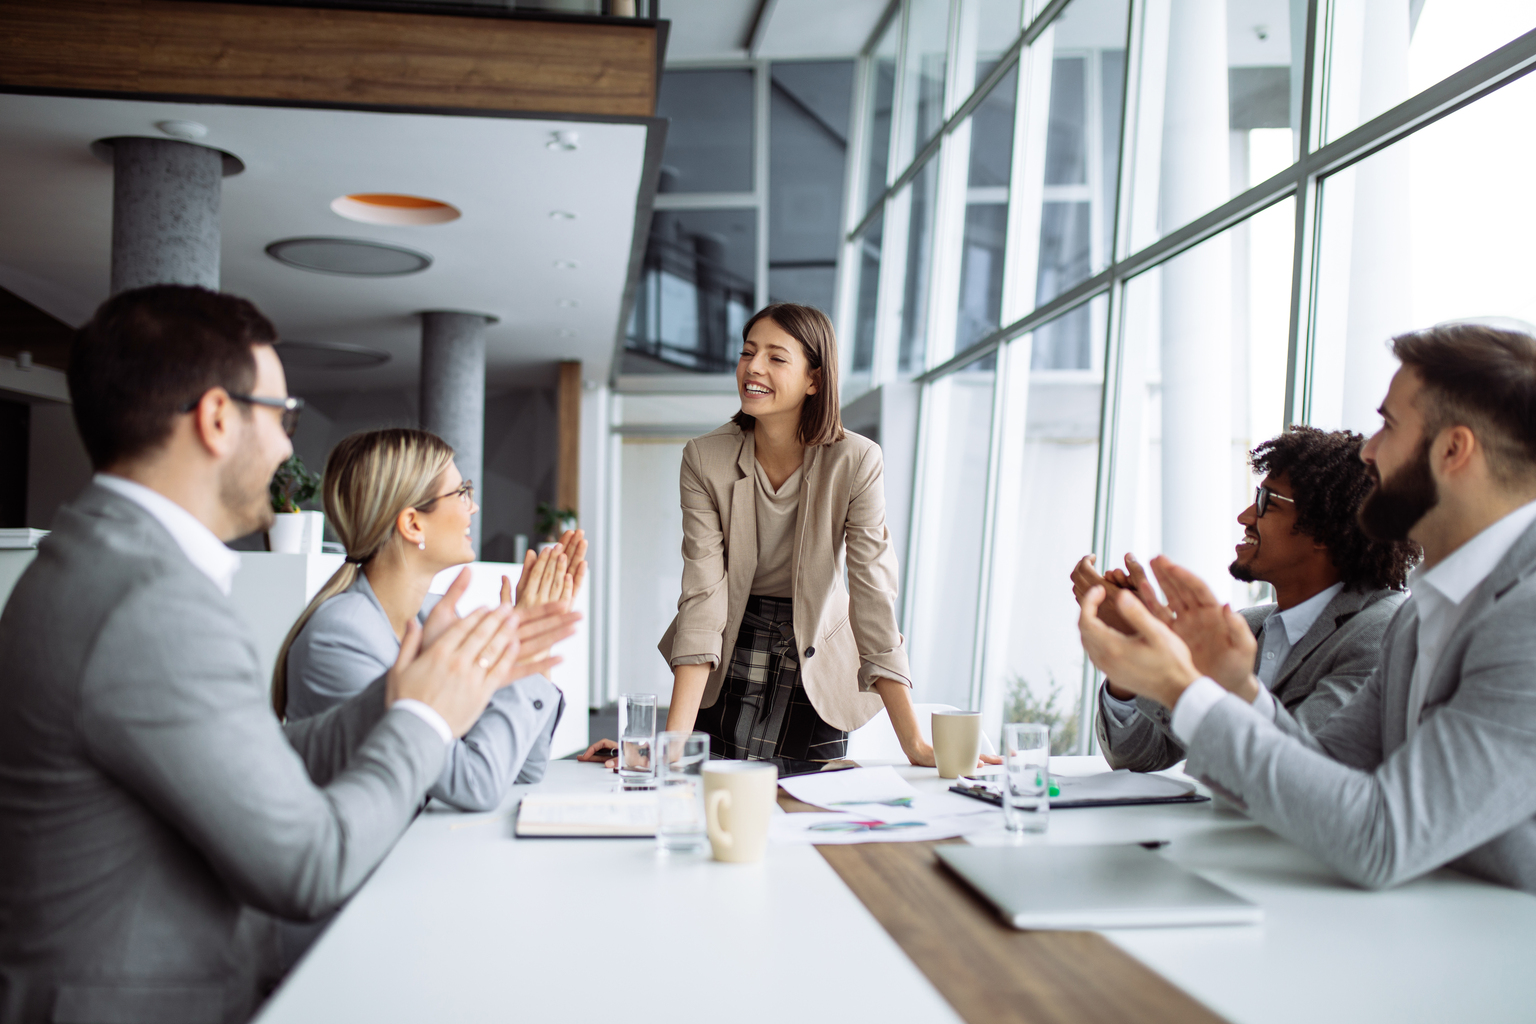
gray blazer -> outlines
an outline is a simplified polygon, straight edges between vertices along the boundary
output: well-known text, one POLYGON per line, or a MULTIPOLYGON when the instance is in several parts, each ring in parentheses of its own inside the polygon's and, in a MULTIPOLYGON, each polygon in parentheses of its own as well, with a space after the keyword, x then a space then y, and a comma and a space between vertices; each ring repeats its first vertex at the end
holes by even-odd
MULTIPOLYGON (((1278 717, 1293 717, 1304 731, 1315 732, 1363 686, 1381 658, 1381 644, 1389 622, 1407 596, 1404 592, 1383 589, 1368 591, 1341 591, 1327 604, 1304 636, 1292 647, 1270 686, 1278 717)), ((1110 709, 1106 690, 1101 686, 1096 727, 1100 747, 1112 767, 1146 772, 1163 770, 1184 759, 1186 751, 1172 734, 1169 711, 1150 699, 1136 698, 1138 714, 1121 726, 1110 709)), ((1261 644, 1255 660, 1261 656, 1265 623, 1277 605, 1266 604, 1241 611, 1261 644)))
POLYGON ((329 913, 361 885, 406 828, 443 766, 445 745, 433 728, 406 710, 385 711, 382 678, 327 714, 281 726, 269 708, 268 685, 247 628, 230 603, 148 512, 129 500, 93 484, 62 510, 0 617, 0 950, 0 1021, 212 1022, 245 1020, 276 977, 278 950, 274 916, 304 920, 329 913))
POLYGON ((1462 618, 1447 639, 1428 688, 1417 734, 1408 742, 1406 718, 1409 686, 1417 654, 1418 617, 1414 600, 1406 602, 1389 625, 1380 666, 1355 698, 1310 736, 1289 719, 1267 722, 1239 698, 1228 696, 1212 708, 1192 740, 1187 770, 1245 809, 1251 817, 1327 862, 1349 880, 1368 887, 1387 887, 1447 865, 1536 894, 1536 686, 1536 525, 1521 536, 1504 560, 1464 601, 1462 618))
MULTIPOLYGON (((458 810, 477 811, 495 810, 511 783, 532 783, 543 779, 554 731, 565 705, 561 691, 544 676, 532 676, 500 689, 471 731, 451 746, 441 775, 429 794, 458 810)), ((287 718, 301 719, 316 715, 352 698, 391 667, 399 655, 399 644, 386 613, 365 576, 360 572, 353 586, 320 605, 292 644, 288 656, 287 718)))

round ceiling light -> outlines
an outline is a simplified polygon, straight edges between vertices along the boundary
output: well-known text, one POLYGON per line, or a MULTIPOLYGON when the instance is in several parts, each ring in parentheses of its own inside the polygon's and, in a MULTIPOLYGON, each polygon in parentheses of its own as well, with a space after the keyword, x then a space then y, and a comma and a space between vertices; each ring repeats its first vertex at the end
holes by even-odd
POLYGON ((345 343, 292 341, 284 340, 276 349, 285 367, 308 369, 363 369, 381 365, 391 360, 389 353, 345 343))
POLYGON ((403 194, 381 193, 358 193, 337 197, 330 205, 334 213, 352 220, 366 223, 386 225, 424 225, 446 223, 460 218, 461 212, 452 205, 438 200, 403 194))
POLYGON ((280 240, 268 245, 265 251, 276 260, 292 267, 317 272, 355 276, 396 276, 419 272, 431 266, 432 258, 427 254, 400 246, 360 239, 325 237, 305 237, 280 240))

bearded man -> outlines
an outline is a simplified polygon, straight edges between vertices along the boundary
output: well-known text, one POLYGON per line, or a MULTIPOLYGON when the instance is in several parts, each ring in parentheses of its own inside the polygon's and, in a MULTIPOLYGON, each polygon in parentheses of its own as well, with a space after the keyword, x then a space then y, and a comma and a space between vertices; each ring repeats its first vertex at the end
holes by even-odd
POLYGON ((1379 539, 1410 539, 1422 545, 1424 560, 1411 579, 1412 594, 1394 617, 1383 640, 1381 662, 1359 693, 1314 734, 1301 730, 1291 718, 1269 714, 1251 699, 1254 640, 1242 618, 1217 602, 1197 576, 1161 558, 1152 564, 1179 627, 1177 633, 1127 593, 1114 599, 1132 634, 1115 631, 1096 615, 1107 591, 1096 586, 1083 598, 1079 626, 1086 652, 1117 684, 1171 710, 1170 728, 1188 751, 1187 770, 1260 823, 1326 862, 1351 882, 1379 889, 1447 866, 1536 894, 1536 642, 1536 337, 1465 322, 1398 336, 1392 347, 1401 363, 1381 408, 1383 425, 1361 452, 1376 484, 1358 514, 1364 530, 1379 539))

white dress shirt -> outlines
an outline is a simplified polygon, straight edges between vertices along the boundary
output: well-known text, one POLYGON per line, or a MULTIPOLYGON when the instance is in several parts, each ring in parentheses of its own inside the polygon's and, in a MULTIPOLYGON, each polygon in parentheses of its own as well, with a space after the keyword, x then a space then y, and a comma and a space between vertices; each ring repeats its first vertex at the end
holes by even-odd
MULTIPOLYGON (((1445 643, 1462 616, 1462 602, 1500 563, 1518 538, 1536 521, 1536 501, 1520 507, 1484 529, 1429 570, 1416 570, 1410 580, 1411 602, 1418 612, 1417 654, 1410 686, 1407 720, 1408 737, 1411 741, 1418 727, 1427 688, 1445 643)), ((1203 676, 1185 690, 1173 710, 1171 728, 1180 741, 1188 745, 1208 711, 1228 693, 1213 680, 1203 676)))
MULTIPOLYGON (((241 555, 226 545, 194 515, 172 500, 152 489, 129 479, 105 473, 95 473, 93 482, 139 505, 164 527, 195 568, 207 576, 226 597, 231 594, 234 577, 241 567, 241 555)), ((429 725, 448 743, 453 743, 452 730, 439 712, 423 702, 411 699, 399 699, 390 706, 415 714, 429 725)))
MULTIPOLYGON (((1264 620, 1264 637, 1256 674, 1263 685, 1254 702, 1254 707, 1273 719, 1274 702, 1269 690, 1294 645, 1306 635, 1326 607, 1344 588, 1341 581, 1284 611, 1275 610, 1264 620)), ((1119 725, 1127 725, 1136 711, 1135 698, 1121 700, 1106 690, 1104 696, 1107 705, 1119 725)))

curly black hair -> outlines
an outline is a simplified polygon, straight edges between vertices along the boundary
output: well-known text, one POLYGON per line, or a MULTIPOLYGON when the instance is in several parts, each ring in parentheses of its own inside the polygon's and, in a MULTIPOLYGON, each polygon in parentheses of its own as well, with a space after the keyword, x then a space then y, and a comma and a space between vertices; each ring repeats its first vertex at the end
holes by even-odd
POLYGON ((1326 545, 1347 590, 1404 589, 1408 574, 1422 555, 1418 545, 1410 541, 1373 541, 1360 528, 1355 514, 1374 484, 1359 454, 1367 438, 1351 431, 1325 431, 1311 426, 1293 426, 1278 436, 1262 443, 1249 452, 1250 465, 1260 474, 1288 476, 1296 504, 1296 532, 1305 534, 1326 545))

